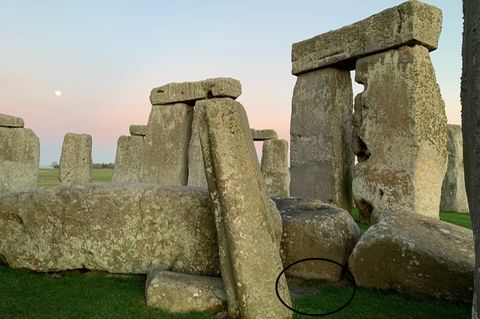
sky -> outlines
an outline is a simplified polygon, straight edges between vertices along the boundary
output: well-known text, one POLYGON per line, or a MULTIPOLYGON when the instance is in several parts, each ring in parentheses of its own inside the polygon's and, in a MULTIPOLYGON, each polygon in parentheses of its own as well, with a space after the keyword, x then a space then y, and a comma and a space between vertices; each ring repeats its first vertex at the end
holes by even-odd
MULTIPOLYGON (((146 124, 151 107, 149 97, 151 89, 170 82, 195 81, 213 77, 232 77, 241 80, 243 93, 238 99, 246 108, 251 128, 274 128, 281 138, 289 140, 291 98, 296 78, 291 73, 291 44, 349 24, 403 2, 392 0, 335 0, 246 0, 241 1, 219 0, 179 0, 175 1, 117 0, 52 1, 22 0, 14 1, 0 0, 0 112, 22 117, 26 127, 33 129, 40 139, 41 147, 40 165, 46 166, 59 159, 64 135, 68 132, 85 133, 93 136, 93 162, 114 162, 118 136, 129 135, 129 124, 146 124)), ((463 22, 461 1, 425 0, 443 10, 443 28, 438 48, 431 55, 446 107, 449 123, 460 124, 460 108, 461 47, 463 22)))

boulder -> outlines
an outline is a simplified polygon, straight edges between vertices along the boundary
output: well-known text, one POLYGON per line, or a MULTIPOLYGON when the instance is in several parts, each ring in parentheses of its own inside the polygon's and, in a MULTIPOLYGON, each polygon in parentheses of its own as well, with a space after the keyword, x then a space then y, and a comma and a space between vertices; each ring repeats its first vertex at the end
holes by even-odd
POLYGON ((0 197, 5 193, 10 191, 14 192, 37 188, 38 173, 40 152, 40 143, 38 138, 31 129, 19 128, 14 128, 0 127, 0 197))
POLYGON ((473 292, 474 261, 473 236, 471 230, 416 214, 406 212, 402 215, 392 214, 384 217, 364 233, 355 247, 349 259, 349 267, 358 285, 369 288, 382 289, 392 289, 406 293, 419 294, 464 303, 471 303, 473 292))
POLYGON ((184 274, 161 270, 154 270, 148 274, 145 293, 147 306, 157 308, 172 313, 207 312, 214 314, 225 311, 226 306, 226 298, 221 278, 217 277, 201 276, 197 276, 184 274))
MULTIPOLYGON (((283 223, 283 234, 281 246, 281 252, 284 267, 304 258, 326 258, 337 262, 343 265, 347 264, 348 258, 360 236, 359 228, 349 213, 344 210, 317 200, 310 200, 294 198, 275 198, 274 201, 281 212, 283 223)), ((319 279, 331 281, 340 281, 343 269, 337 265, 323 261, 310 261, 298 264, 290 268, 286 274, 290 276, 308 279, 319 279)))
POLYGON ((241 95, 241 85, 238 80, 230 78, 213 78, 202 81, 192 82, 171 83, 152 89, 150 96, 151 105, 156 105, 169 104, 183 102, 191 102, 194 104, 196 100, 199 100, 216 97, 227 97, 236 98, 241 95))
POLYGON ((267 194, 272 197, 289 197, 290 179, 290 174, 288 164, 288 141, 281 139, 279 140, 268 140, 264 141, 262 149, 261 168, 262 173, 266 186, 267 194))
POLYGON ((145 274, 154 268, 167 269, 191 274, 218 275, 218 251, 214 220, 207 191, 202 189, 181 187, 171 187, 149 184, 88 184, 65 187, 43 188, 20 193, 7 194, 0 202, 0 253, 11 267, 44 272, 83 268, 113 273, 136 274, 145 274))
POLYGON ((60 161, 59 180, 62 185, 85 184, 91 182, 92 158, 92 139, 90 135, 85 134, 67 133, 64 138, 60 161))
POLYGON ((129 129, 131 136, 145 136, 147 131, 147 125, 130 125, 129 129))
POLYGON ((354 132, 353 149, 359 161, 354 168, 353 189, 355 205, 359 210, 361 223, 375 223, 381 218, 380 214, 387 210, 401 214, 408 211, 438 219, 442 181, 445 175, 447 164, 445 106, 435 76, 435 72, 429 56, 428 48, 418 45, 403 47, 369 56, 358 60, 356 68, 356 81, 364 85, 366 89, 355 98, 355 112, 353 116, 353 128, 354 132))
POLYGON ((113 173, 112 182, 116 183, 119 182, 141 182, 141 167, 143 159, 144 147, 144 137, 135 135, 133 136, 121 136, 118 140, 117 145, 117 149, 113 173))
POLYGON ((433 51, 437 48, 442 25, 442 14, 441 10, 433 6, 417 1, 408 1, 348 26, 322 34, 306 40, 292 44, 292 74, 296 75, 313 70, 333 65, 337 65, 347 69, 354 69, 356 59, 382 51, 406 45, 420 44, 433 51))
POLYGON ((185 104, 180 103, 178 104, 153 106, 149 118, 147 132, 145 138, 145 144, 141 174, 142 181, 146 182, 157 183, 164 185, 187 185, 188 171, 188 152, 191 130, 193 108, 185 104))
POLYGON ((462 126, 449 124, 447 127, 447 140, 448 162, 447 171, 443 180, 440 207, 440 211, 447 211, 468 213, 469 210, 465 184, 463 152, 462 126))
POLYGON ((10 115, 0 113, 0 127, 17 128, 23 128, 24 126, 24 122, 22 118, 17 117, 10 115))
POLYGON ((250 129, 252 137, 254 141, 264 141, 269 140, 276 139, 279 137, 278 136, 275 130, 271 129, 255 130, 257 129, 250 129))

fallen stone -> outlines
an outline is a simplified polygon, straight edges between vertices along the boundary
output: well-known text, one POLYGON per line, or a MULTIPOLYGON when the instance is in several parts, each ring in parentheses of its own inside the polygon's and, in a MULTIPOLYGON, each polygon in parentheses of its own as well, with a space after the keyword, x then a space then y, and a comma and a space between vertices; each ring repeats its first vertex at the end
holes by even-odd
POLYGON ((154 270, 148 274, 146 285, 146 302, 147 306, 157 308, 172 313, 207 312, 214 314, 224 311, 226 307, 226 298, 221 278, 217 277, 199 276, 190 275, 160 270, 154 270))
POLYGON ((183 102, 192 102, 199 100, 216 97, 227 97, 236 98, 241 95, 241 85, 238 80, 230 78, 213 78, 202 81, 192 82, 171 83, 152 89, 150 96, 151 105, 156 105, 169 104, 183 102))
POLYGON ((204 187, 206 188, 208 186, 205 174, 204 162, 203 161, 199 131, 200 119, 198 110, 194 107, 193 119, 192 123, 191 136, 189 144, 188 155, 188 186, 204 187))
POLYGON ((91 154, 92 152, 92 139, 90 135, 84 134, 67 133, 64 138, 60 161, 59 180, 62 185, 85 184, 91 182, 92 158, 91 154))
POLYGON ((187 185, 188 171, 188 152, 191 130, 193 108, 186 104, 178 103, 180 104, 153 106, 149 118, 147 132, 145 139, 145 146, 141 173, 142 181, 146 182, 157 183, 164 185, 187 185))
POLYGON ((145 136, 147 131, 147 125, 130 125, 129 129, 131 136, 145 136))
POLYGON ((121 182, 141 182, 141 167, 143 159, 144 147, 144 138, 141 136, 121 136, 118 140, 117 145, 117 149, 113 173, 112 182, 116 183, 121 182))
POLYGON ((359 286, 378 289, 393 289, 405 293, 419 294, 464 303, 471 303, 473 294, 474 259, 473 238, 471 230, 416 214, 405 213, 400 216, 393 214, 384 218, 379 222, 371 227, 364 233, 355 247, 349 260, 350 270, 359 286))
POLYGON ((9 266, 43 272, 61 271, 72 269, 88 269, 123 274, 145 274, 156 268, 193 274, 218 275, 218 251, 214 220, 207 191, 198 188, 172 187, 148 184, 88 184, 65 187, 42 188, 21 193, 6 194, 0 202, 0 255, 3 255, 9 266))
POLYGON ((17 128, 23 128, 24 126, 24 122, 21 118, 10 115, 0 113, 0 127, 17 128))
POLYGON ((271 129, 255 130, 257 129, 250 129, 252 137, 254 141, 263 141, 275 139, 278 139, 278 136, 275 130, 271 129))
POLYGON ((353 95, 350 75, 348 71, 332 68, 326 68, 298 76, 293 95, 292 102, 291 127, 290 134, 290 169, 291 175, 290 194, 294 197, 317 199, 343 208, 351 212, 352 200, 352 169, 354 156, 351 149, 352 131, 352 115, 353 95))
POLYGON ((402 46, 419 44, 432 51, 437 48, 442 25, 442 11, 434 6, 417 1, 408 1, 348 26, 322 34, 306 40, 292 44, 292 74, 296 75, 316 69, 338 64, 341 68, 354 69, 356 59, 373 54, 402 46))
POLYGON ((267 140, 263 143, 261 163, 261 170, 266 186, 267 194, 272 197, 289 197, 290 179, 290 174, 288 164, 288 141, 281 139, 279 140, 267 140))
POLYGON ((365 91, 356 96, 353 124, 354 134, 353 148, 358 160, 354 168, 353 190, 355 203, 360 213, 360 222, 365 223, 376 223, 381 217, 381 213, 387 210, 401 214, 407 211, 439 219, 439 211, 441 188, 447 166, 446 129, 447 122, 444 105, 427 48, 418 45, 413 47, 407 46, 357 60, 356 81, 365 85, 365 91))
MULTIPOLYGON (((239 315, 243 318, 291 318, 292 313, 279 302, 274 288, 277 277, 283 268, 278 246, 275 238, 274 223, 270 215, 270 205, 267 198, 265 186, 257 160, 246 114, 241 104, 231 99, 224 98, 198 101, 196 104, 205 122, 200 128, 200 136, 207 180, 216 216, 217 235, 219 239, 221 270, 227 298, 229 315, 239 315), (238 305, 239 313, 234 308, 238 305)), ((287 304, 291 302, 285 278, 282 277, 278 286, 280 295, 287 304)))
MULTIPOLYGON (((360 236, 360 230, 348 211, 326 204, 318 200, 309 200, 294 198, 273 199, 281 213, 283 221, 283 234, 281 248, 282 260, 285 267, 299 260, 307 258, 324 258, 333 260, 345 266, 352 251, 360 236)), ((287 275, 307 279, 338 281, 342 278, 342 268, 332 263, 321 261, 310 261, 295 265, 287 271, 287 275)))
POLYGON ((40 150, 40 143, 38 138, 31 129, 17 128, 12 128, 0 127, 0 197, 7 192, 16 192, 36 188, 37 186, 39 162, 40 150))
POLYGON ((447 140, 448 162, 447 171, 443 181, 440 205, 440 210, 443 211, 459 212, 468 213, 469 210, 465 184, 463 152, 463 147, 462 130, 461 126, 448 124, 447 127, 447 140))

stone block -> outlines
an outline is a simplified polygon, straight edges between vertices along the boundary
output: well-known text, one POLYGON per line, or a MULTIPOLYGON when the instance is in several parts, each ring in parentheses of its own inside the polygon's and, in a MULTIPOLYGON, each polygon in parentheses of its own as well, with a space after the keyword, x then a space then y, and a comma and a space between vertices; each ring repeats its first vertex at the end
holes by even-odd
POLYGON ((143 161, 144 147, 144 137, 135 135, 133 136, 121 136, 118 140, 117 145, 117 149, 113 173, 112 182, 141 182, 141 166, 143 161))
POLYGON ((261 168, 262 173, 266 186, 267 194, 272 197, 289 197, 290 179, 290 174, 288 164, 288 141, 281 139, 279 140, 268 140, 264 141, 262 149, 261 168))
POLYGON ((199 131, 199 126, 202 124, 198 122, 201 120, 198 110, 194 107, 193 119, 192 123, 191 136, 189 144, 188 155, 188 186, 204 187, 206 188, 208 186, 205 174, 204 162, 203 161, 199 131))
POLYGON ((92 158, 92 139, 90 135, 85 134, 67 133, 64 138, 60 161, 59 180, 62 185, 84 184, 91 182, 92 158))
POLYGON ((145 136, 147 131, 147 125, 130 125, 129 129, 131 136, 145 136))
POLYGON ((10 115, 0 113, 0 127, 17 128, 23 128, 24 126, 24 122, 21 118, 10 115))
POLYGON ((265 129, 261 130, 251 129, 251 134, 254 141, 263 141, 275 139, 278 139, 278 136, 275 130, 271 129, 265 129))

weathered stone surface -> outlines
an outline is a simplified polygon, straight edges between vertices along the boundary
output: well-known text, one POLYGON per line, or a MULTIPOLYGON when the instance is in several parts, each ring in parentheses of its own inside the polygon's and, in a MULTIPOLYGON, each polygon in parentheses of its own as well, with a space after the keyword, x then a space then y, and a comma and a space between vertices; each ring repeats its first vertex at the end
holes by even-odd
POLYGON ((350 269, 355 278, 358 285, 365 287, 380 289, 394 289, 402 292, 425 295, 460 302, 470 303, 473 294, 474 256, 472 231, 468 229, 422 216, 414 213, 405 212, 401 216, 396 214, 389 215, 371 227, 364 233, 355 247, 349 260, 350 269))
POLYGON ((199 113, 195 107, 194 110, 193 119, 192 123, 191 136, 189 144, 188 155, 188 186, 207 187, 207 182, 205 174, 205 170, 203 160, 201 146, 199 131, 200 119, 199 113))
MULTIPOLYGON (((266 194, 265 186, 255 152, 246 114, 241 104, 231 99, 223 98, 199 101, 195 104, 204 119, 204 123, 200 128, 202 150, 208 184, 216 217, 217 233, 219 238, 221 270, 227 298, 229 315, 238 316, 237 305, 241 318, 291 318, 292 313, 278 301, 275 290, 275 281, 282 268, 282 263, 275 237, 272 219, 269 212, 270 207, 266 194)), ((279 293, 287 303, 291 303, 286 280, 282 278, 279 285, 279 293)))
POLYGON ((67 133, 64 138, 60 161, 59 180, 62 185, 84 184, 91 182, 92 158, 91 154, 92 152, 92 139, 90 135, 86 134, 67 133))
POLYGON ((0 127, 0 197, 5 193, 10 191, 15 192, 35 188, 37 185, 40 149, 39 139, 31 129, 17 128, 12 128, 0 127))
POLYGON ((469 213, 468 203, 465 186, 463 154, 463 143, 461 126, 449 124, 447 127, 447 140, 448 162, 447 171, 443 180, 441 197, 440 208, 441 211, 448 211, 469 213))
POLYGON ((143 159, 144 147, 144 138, 141 136, 121 136, 118 140, 117 145, 117 149, 113 173, 112 182, 137 182, 141 181, 141 167, 143 159))
POLYGON ((252 137, 254 141, 262 141, 276 139, 278 138, 278 136, 275 130, 271 129, 255 130, 257 129, 250 129, 252 137))
POLYGON ((192 102, 199 100, 215 97, 227 97, 236 98, 241 95, 241 85, 238 80, 230 78, 212 78, 202 81, 192 82, 170 83, 157 88, 152 89, 150 96, 150 100, 153 106, 154 105, 168 104, 182 102, 192 102))
POLYGON ((386 209, 401 213, 408 211, 438 219, 441 190, 441 186, 447 166, 446 137, 446 122, 445 107, 435 77, 435 73, 429 57, 428 49, 419 45, 411 47, 407 46, 363 58, 357 61, 356 81, 365 85, 366 90, 355 97, 354 130, 353 148, 359 162, 354 168, 353 190, 355 203, 359 210, 361 222, 375 223, 386 209))
MULTIPOLYGON (((299 260, 307 258, 326 258, 336 261, 345 266, 349 256, 360 236, 359 228, 349 213, 343 209, 323 203, 318 200, 307 200, 295 198, 281 199, 276 197, 275 202, 282 215, 283 223, 283 234, 281 248, 282 259, 285 267, 299 260)), ((287 270, 287 275, 308 279, 320 279, 334 281, 340 280, 342 275, 342 268, 331 263, 318 261, 300 263, 287 270)))
POLYGON ((180 103, 171 105, 153 106, 149 118, 147 133, 145 137, 145 147, 141 172, 142 180, 146 182, 158 183, 164 185, 187 185, 188 171, 188 150, 190 138, 193 108, 185 104, 180 103))
POLYGON ((300 75, 297 79, 292 100, 290 159, 291 175, 290 194, 295 197, 315 199, 338 206, 350 211, 352 203, 352 176, 353 154, 351 148, 351 142, 352 132, 351 128, 353 100, 352 86, 349 72, 332 67, 300 75))
POLYGON ((131 136, 145 136, 147 131, 147 125, 130 125, 129 129, 131 136))
POLYGON ((288 164, 288 141, 281 139, 279 140, 266 140, 263 144, 262 150, 261 169, 263 177, 265 181, 267 193, 269 196, 276 197, 289 197, 290 175, 288 164))
POLYGON ((21 118, 10 115, 0 113, 0 127, 17 128, 23 128, 24 126, 24 122, 21 118))
POLYGON ((172 187, 148 184, 89 184, 65 187, 45 188, 4 196, 0 202, 0 253, 11 267, 31 269, 37 271, 57 271, 82 268, 117 273, 130 273, 145 274, 156 268, 195 274, 218 275, 218 252, 214 220, 207 191, 198 188, 172 187))
POLYGON ((473 0, 463 0, 464 27, 463 38, 463 46, 462 55, 463 59, 461 91, 462 113, 462 123, 464 154, 465 180, 467 194, 472 221, 475 245, 476 264, 475 279, 475 292, 473 301, 472 318, 476 319, 480 318, 480 203, 480 156, 478 152, 480 148, 480 133, 478 129, 480 121, 480 109, 478 106, 480 99, 480 53, 477 51, 480 46, 480 34, 478 30, 480 14, 480 5, 479 1, 473 0))
POLYGON ((356 59, 382 51, 406 45, 420 44, 434 51, 437 47, 442 25, 442 14, 441 10, 433 6, 417 1, 409 1, 394 7, 390 8, 354 24, 316 36, 312 38, 293 44, 292 49, 292 74, 298 74, 331 65, 338 65, 343 68, 354 69, 356 59))
POLYGON ((159 308, 165 311, 173 313, 204 312, 209 312, 215 314, 224 311, 226 307, 226 298, 221 278, 217 277, 199 276, 190 275, 160 270, 154 270, 148 274, 146 285, 146 306, 159 308))

